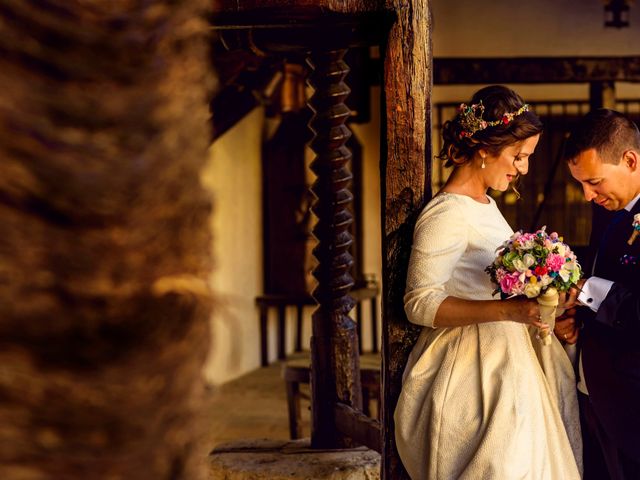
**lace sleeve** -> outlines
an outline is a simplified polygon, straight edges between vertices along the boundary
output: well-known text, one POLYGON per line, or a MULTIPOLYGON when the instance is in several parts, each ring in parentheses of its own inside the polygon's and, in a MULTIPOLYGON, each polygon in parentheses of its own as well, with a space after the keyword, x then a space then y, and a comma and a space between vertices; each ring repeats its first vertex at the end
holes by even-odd
POLYGON ((444 286, 449 280, 468 243, 468 230, 462 210, 454 199, 428 205, 419 217, 415 228, 407 278, 406 291, 404 298, 404 308, 409 320, 413 323, 425 326, 433 327, 436 313, 441 303, 447 296, 444 286))

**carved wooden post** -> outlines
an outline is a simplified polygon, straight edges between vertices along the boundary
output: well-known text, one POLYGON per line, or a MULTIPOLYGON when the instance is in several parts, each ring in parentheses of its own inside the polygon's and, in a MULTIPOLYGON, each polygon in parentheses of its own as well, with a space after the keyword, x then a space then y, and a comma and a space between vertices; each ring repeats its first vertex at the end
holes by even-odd
POLYGON ((343 58, 347 50, 313 51, 307 61, 313 71, 308 82, 316 91, 308 102, 314 113, 309 125, 315 136, 310 145, 316 155, 311 167, 318 177, 311 190, 317 198, 312 210, 319 219, 313 233, 319 242, 313 253, 320 263, 313 273, 319 283, 313 294, 319 305, 312 317, 312 337, 311 341, 312 363, 311 379, 312 391, 312 446, 318 448, 351 446, 351 441, 340 434, 336 426, 334 410, 337 401, 361 410, 362 404, 358 354, 358 341, 355 323, 347 315, 354 305, 354 301, 348 294, 353 284, 350 270, 353 263, 349 250, 352 240, 349 227, 353 220, 348 208, 352 198, 348 186, 353 177, 346 166, 352 155, 345 145, 351 134, 345 123, 350 114, 349 108, 343 103, 350 91, 343 81, 349 70, 343 58))

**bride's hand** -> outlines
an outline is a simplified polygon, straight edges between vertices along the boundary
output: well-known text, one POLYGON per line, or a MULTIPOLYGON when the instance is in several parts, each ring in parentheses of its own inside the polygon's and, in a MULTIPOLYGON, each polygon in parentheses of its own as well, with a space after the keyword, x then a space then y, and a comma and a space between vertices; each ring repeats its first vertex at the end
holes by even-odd
POLYGON ((571 287, 567 294, 565 294, 565 297, 560 296, 559 306, 567 310, 573 308, 578 305, 577 298, 586 281, 587 280, 583 278, 578 281, 575 287, 571 287))
POLYGON ((557 337, 562 341, 569 344, 574 344, 578 341, 579 330, 577 327, 575 319, 575 309, 569 309, 562 317, 556 320, 554 331, 557 337))
POLYGON ((556 318, 560 317, 564 314, 565 310, 565 304, 568 304, 568 295, 566 291, 561 291, 558 295, 558 303, 557 307, 555 311, 555 316, 556 318))
POLYGON ((540 307, 536 300, 519 298, 512 299, 501 301, 504 307, 501 317, 504 320, 509 320, 531 325, 533 325, 539 328, 550 328, 547 324, 540 321, 540 307))

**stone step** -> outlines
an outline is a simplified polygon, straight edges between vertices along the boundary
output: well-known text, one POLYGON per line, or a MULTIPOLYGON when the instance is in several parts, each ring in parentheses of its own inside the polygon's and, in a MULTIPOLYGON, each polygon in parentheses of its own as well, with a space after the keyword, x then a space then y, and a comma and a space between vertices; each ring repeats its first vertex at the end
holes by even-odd
POLYGON ((239 440, 218 445, 210 454, 210 479, 215 480, 356 480, 380 480, 380 454, 365 447, 340 450, 315 450, 310 448, 310 439, 306 439, 287 441, 262 439, 258 440, 239 440))

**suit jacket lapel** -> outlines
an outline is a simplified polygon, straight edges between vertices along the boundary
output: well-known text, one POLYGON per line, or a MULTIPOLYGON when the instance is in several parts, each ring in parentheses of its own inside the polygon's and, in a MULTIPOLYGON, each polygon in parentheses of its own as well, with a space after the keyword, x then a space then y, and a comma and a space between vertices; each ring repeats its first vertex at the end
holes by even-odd
MULTIPOLYGON (((633 245, 628 245, 627 241, 631 235, 633 229, 632 225, 633 217, 636 213, 640 213, 640 201, 638 201, 631 212, 624 210, 619 211, 613 218, 603 236, 598 251, 593 273, 597 276, 614 281, 625 281, 630 273, 630 267, 623 265, 622 259, 624 255, 628 255, 633 262, 640 263, 637 258, 640 254, 640 239, 636 239, 633 245)), ((634 270, 640 268, 639 264, 634 270)))
POLYGON ((612 262, 620 250, 621 245, 617 245, 621 242, 621 238, 628 218, 632 217, 628 211, 623 209, 617 212, 607 227, 601 239, 593 269, 592 275, 611 280, 615 280, 611 276, 613 267, 612 262))

